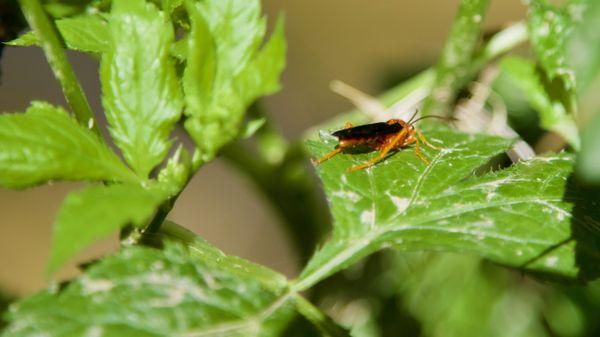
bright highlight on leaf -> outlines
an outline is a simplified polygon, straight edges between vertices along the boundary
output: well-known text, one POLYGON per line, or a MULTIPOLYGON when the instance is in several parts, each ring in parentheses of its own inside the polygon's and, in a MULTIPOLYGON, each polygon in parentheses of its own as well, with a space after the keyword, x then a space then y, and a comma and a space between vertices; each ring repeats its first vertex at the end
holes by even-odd
POLYGON ((144 188, 138 185, 123 184, 119 185, 89 187, 79 192, 73 192, 65 200, 59 212, 54 227, 51 257, 48 266, 48 273, 52 273, 76 254, 93 243, 108 236, 126 225, 130 224, 137 227, 145 225, 161 203, 169 197, 168 191, 158 186, 151 188, 144 188))
POLYGON ((279 88, 279 77, 283 69, 286 46, 283 34, 283 21, 280 19, 271 37, 259 51, 259 47, 265 32, 265 19, 260 15, 260 0, 209 0, 196 3, 188 2, 187 7, 192 26, 188 41, 187 66, 184 73, 183 85, 185 90, 188 116, 185 127, 194 139, 205 161, 212 159, 223 145, 233 140, 239 135, 245 111, 252 102, 261 96, 273 93, 279 88))
POLYGON ((277 336, 293 312, 285 278, 241 259, 226 256, 221 252, 198 240, 192 247, 188 248, 167 241, 164 250, 138 247, 128 247, 90 267, 83 276, 72 282, 60 291, 45 291, 17 304, 11 312, 9 318, 14 321, 27 320, 27 324, 13 324, 3 333, 4 337, 29 336, 42 333, 53 336, 69 335, 91 336, 277 336))
MULTIPOLYGON (((493 156, 507 149, 512 142, 503 139, 484 135, 470 136, 440 127, 430 127, 425 130, 427 137, 445 148, 439 152, 425 150, 431 162, 427 167, 418 160, 411 149, 403 150, 370 169, 347 173, 345 168, 364 162, 369 155, 340 155, 317 168, 331 206, 334 219, 333 236, 316 253, 297 281, 296 289, 305 289, 326 277, 367 255, 385 247, 393 247, 400 250, 439 250, 477 254, 498 263, 532 271, 568 277, 589 277, 581 266, 583 260, 599 263, 597 238, 600 234, 598 207, 595 201, 577 198, 578 187, 567 181, 572 171, 573 157, 565 154, 544 157, 517 164, 507 169, 475 176, 473 172, 493 156), (590 212, 586 216, 578 215, 582 211, 590 212)), ((309 148, 315 158, 334 148, 335 140, 309 141, 309 148)))
POLYGON ((101 65, 101 77, 103 97, 103 103, 113 139, 122 151, 125 158, 139 176, 146 179, 150 171, 163 160, 170 146, 169 135, 180 116, 183 101, 173 62, 168 54, 174 38, 173 28, 167 17, 153 5, 142 0, 118 0, 112 2, 112 11, 109 20, 110 34, 112 38, 109 51, 103 55, 101 65))
POLYGON ((90 130, 80 125, 60 107, 55 107, 49 104, 35 101, 25 113, 4 114, 0 116, 0 175, 0 186, 12 188, 23 188, 55 180, 85 180, 134 182, 139 180, 104 143, 99 137, 90 130))

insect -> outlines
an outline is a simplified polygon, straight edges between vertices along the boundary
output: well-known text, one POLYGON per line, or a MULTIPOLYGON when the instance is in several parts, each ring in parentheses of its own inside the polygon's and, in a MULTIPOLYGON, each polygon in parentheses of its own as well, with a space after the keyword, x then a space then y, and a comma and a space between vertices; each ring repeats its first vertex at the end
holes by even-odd
POLYGON ((347 171, 352 171, 364 169, 373 165, 384 159, 390 151, 394 151, 409 145, 415 142, 415 153, 425 164, 429 164, 428 160, 424 157, 420 150, 420 140, 427 146, 435 150, 441 149, 429 143, 420 131, 414 127, 415 123, 426 118, 432 118, 449 119, 446 117, 430 115, 421 117, 413 121, 416 115, 416 111, 408 122, 398 119, 391 119, 386 122, 380 122, 358 126, 354 126, 350 123, 346 123, 345 128, 332 133, 332 135, 338 138, 338 144, 334 150, 314 162, 317 165, 329 159, 339 153, 360 148, 366 148, 369 150, 379 150, 379 155, 364 163, 356 166, 350 167, 347 171))

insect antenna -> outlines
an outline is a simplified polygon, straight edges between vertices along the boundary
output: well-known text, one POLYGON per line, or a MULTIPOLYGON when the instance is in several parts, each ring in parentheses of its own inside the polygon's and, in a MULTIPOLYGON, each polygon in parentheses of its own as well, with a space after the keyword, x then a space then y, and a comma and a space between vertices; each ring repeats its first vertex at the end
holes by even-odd
MULTIPOLYGON (((458 119, 454 117, 450 117, 434 115, 427 115, 418 118, 411 123, 411 121, 409 121, 410 126, 411 125, 413 125, 417 122, 423 119, 430 118, 436 118, 448 121, 457 121, 458 119)), ((412 121, 412 118, 411 119, 412 121)))
POLYGON ((411 124, 411 122, 417 115, 419 111, 419 109, 416 109, 414 113, 411 117, 408 122, 408 124, 411 124))

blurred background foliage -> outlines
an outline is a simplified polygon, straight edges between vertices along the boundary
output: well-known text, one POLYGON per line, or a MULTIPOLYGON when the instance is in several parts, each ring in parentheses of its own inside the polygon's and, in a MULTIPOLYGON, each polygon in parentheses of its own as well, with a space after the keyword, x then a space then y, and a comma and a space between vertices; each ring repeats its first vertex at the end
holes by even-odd
MULTIPOLYGON (((437 253, 400 253, 383 251, 321 283, 311 292, 310 297, 338 322, 350 327, 356 336, 600 336, 600 282, 567 285, 546 282, 471 256, 437 253)), ((361 1, 291 1, 264 1, 267 13, 286 12, 288 26, 289 54, 283 92, 260 103, 288 137, 297 138, 308 128, 350 108, 349 103, 327 91, 330 80, 341 79, 372 93, 385 91, 436 62, 454 16, 458 1, 373 1, 367 5, 361 1)), ((221 161, 211 165, 195 179, 174 214, 175 221, 194 225, 194 230, 229 253, 244 256, 291 275, 296 273, 304 252, 292 252, 270 209, 253 194, 252 186, 221 161), (196 214, 202 214, 204 221, 199 223, 196 214)), ((17 196, 16 192, 0 191, 4 216, 0 228, 0 284, 10 295, 0 295, 0 312, 15 295, 29 294, 43 286, 41 271, 48 251, 51 219, 61 198, 76 184, 62 184, 51 190, 43 188, 17 196)), ((582 132, 579 178, 592 186, 600 183, 600 96, 594 94, 600 89, 600 2, 590 0, 591 6, 580 14, 583 23, 578 26, 567 43, 579 83, 576 94, 579 108, 577 123, 582 132)), ((39 50, 15 48, 5 52, 0 100, 2 111, 20 110, 33 98, 62 103, 62 98, 39 50)), ((562 149, 566 141, 540 127, 540 107, 512 73, 499 65, 500 69, 490 84, 493 94, 500 97, 512 128, 539 152, 562 149)), ((526 17, 526 7, 518 1, 492 1, 485 25, 486 33, 496 32, 506 24, 526 17)), ((71 57, 97 112, 100 108, 95 63, 87 57, 73 53, 71 57)), ((0 1, 0 39, 11 40, 24 25, 13 0, 0 1)), ((89 4, 84 1, 47 0, 47 10, 56 17, 73 15, 89 4)), ((316 333, 299 318, 285 335, 305 336, 316 333)), ((111 240, 89 251, 89 256, 96 256, 115 247, 111 240)), ((531 56, 532 51, 523 45, 515 54, 525 57, 531 56)), ((90 0, 97 7, 107 6, 107 0, 90 0)), ((470 92, 459 93, 457 100, 469 98, 470 92)), ((560 7, 566 1, 552 1, 560 7)), ((574 6, 584 1, 570 1, 574 6)))

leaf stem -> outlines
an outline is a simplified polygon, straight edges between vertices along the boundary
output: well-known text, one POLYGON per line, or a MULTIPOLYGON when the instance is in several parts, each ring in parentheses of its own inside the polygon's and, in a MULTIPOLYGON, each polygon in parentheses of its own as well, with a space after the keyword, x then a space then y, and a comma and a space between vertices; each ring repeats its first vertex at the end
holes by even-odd
POLYGON ((440 59, 436 67, 436 78, 430 94, 424 103, 423 112, 425 114, 448 115, 450 105, 453 101, 459 88, 463 87, 465 83, 465 79, 469 74, 469 70, 478 41, 481 35, 483 21, 490 1, 488 0, 462 0, 459 7, 458 12, 453 24, 450 35, 445 45, 440 59))
POLYGON ((328 316, 299 294, 294 294, 294 300, 296 305, 296 309, 309 321, 321 331, 324 335, 332 337, 349 337, 350 333, 336 323, 328 316))
POLYGON ((39 0, 19 0, 23 14, 38 38, 53 72, 60 84, 66 99, 79 123, 90 128, 100 136, 100 130, 94 120, 94 116, 86 97, 67 58, 62 42, 53 23, 46 14, 39 0))

